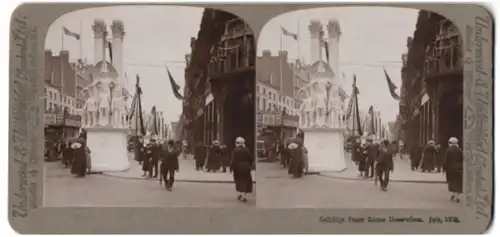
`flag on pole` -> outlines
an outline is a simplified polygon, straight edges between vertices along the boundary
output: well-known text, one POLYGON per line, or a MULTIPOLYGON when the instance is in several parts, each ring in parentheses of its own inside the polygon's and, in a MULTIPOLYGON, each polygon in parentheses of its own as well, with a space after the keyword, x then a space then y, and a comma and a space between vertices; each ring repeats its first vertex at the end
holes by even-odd
POLYGON ((360 117, 359 111, 358 94, 360 93, 355 93, 355 97, 354 110, 355 115, 353 123, 353 132, 357 132, 357 136, 362 136, 363 134, 360 117))
POLYGON ((136 88, 137 104, 137 108, 140 130, 142 135, 145 135, 146 133, 144 125, 144 123, 142 111, 141 97, 139 96, 143 93, 141 88, 139 84, 140 78, 138 74, 137 73, 136 80, 136 88))
POLYGON ((168 73, 169 78, 173 92, 174 96, 179 100, 182 100, 183 98, 179 91, 180 90, 180 86, 176 83, 168 68, 166 66, 166 69, 168 73))
POLYGON ((287 30, 283 27, 281 27, 282 33, 283 35, 292 37, 293 39, 297 41, 298 39, 298 35, 287 30))
POLYGON ((109 41, 107 43, 109 55, 111 63, 113 62, 113 56, 112 47, 112 43, 113 42, 109 41))
POLYGON ((158 135, 157 119, 157 115, 156 106, 153 106, 151 111, 152 121, 152 132, 150 132, 154 135, 158 135))
POLYGON ((371 135, 375 135, 375 126, 374 111, 373 106, 370 106, 368 113, 369 113, 370 117, 370 127, 369 134, 371 135))
POLYGON ((395 100, 399 100, 400 99, 399 95, 397 95, 396 91, 397 87, 392 81, 385 68, 383 68, 387 83, 388 83, 389 90, 391 95, 395 100))
POLYGON ((355 101, 357 98, 357 94, 359 94, 359 89, 357 88, 356 81, 356 75, 354 74, 352 90, 351 96, 346 113, 344 119, 344 120, 348 121, 353 113, 353 110, 355 102, 355 101))
POLYGON ((323 45, 325 49, 325 54, 327 62, 329 62, 329 46, 328 41, 324 40, 321 41, 323 41, 323 45))
POLYGON ((71 31, 65 27, 63 27, 64 34, 68 36, 74 37, 76 40, 80 40, 80 34, 76 33, 71 31))

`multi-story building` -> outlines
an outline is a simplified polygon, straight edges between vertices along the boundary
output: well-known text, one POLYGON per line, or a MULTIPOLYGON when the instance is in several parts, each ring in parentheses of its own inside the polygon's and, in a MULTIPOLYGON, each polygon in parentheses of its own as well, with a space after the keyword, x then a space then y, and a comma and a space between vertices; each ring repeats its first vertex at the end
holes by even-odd
POLYGON ((408 39, 408 53, 403 55, 402 77, 403 81, 400 108, 400 113, 402 121, 402 138, 410 147, 414 145, 423 144, 430 140, 434 140, 443 146, 447 146, 447 140, 451 137, 457 137, 462 143, 463 133, 462 125, 463 121, 463 84, 462 42, 456 26, 449 20, 440 15, 426 11, 420 11, 418 17, 415 31, 413 37, 408 39))
POLYGON ((76 100, 76 74, 74 66, 69 61, 69 51, 61 51, 59 55, 53 55, 51 50, 45 50, 45 94, 44 98, 45 112, 44 116, 45 128, 45 135, 46 145, 50 146, 54 141, 76 136, 81 124, 81 117, 75 114, 76 100))
POLYGON ((73 66, 69 61, 69 51, 61 51, 59 55, 53 55, 51 50, 45 50, 45 68, 46 102, 46 110, 52 112, 59 113, 67 109, 70 114, 74 114, 74 111, 76 103, 75 99, 76 95, 76 73, 73 66))
POLYGON ((251 28, 241 19, 230 13, 213 9, 205 9, 202 16, 200 29, 197 37, 191 40, 191 53, 186 58, 186 70, 185 75, 186 79, 183 106, 183 115, 179 124, 186 129, 186 139, 189 144, 196 144, 200 142, 207 145, 216 139, 230 147, 234 145, 234 140, 240 136, 245 138, 250 151, 254 152, 255 138, 255 59, 255 40, 251 28))

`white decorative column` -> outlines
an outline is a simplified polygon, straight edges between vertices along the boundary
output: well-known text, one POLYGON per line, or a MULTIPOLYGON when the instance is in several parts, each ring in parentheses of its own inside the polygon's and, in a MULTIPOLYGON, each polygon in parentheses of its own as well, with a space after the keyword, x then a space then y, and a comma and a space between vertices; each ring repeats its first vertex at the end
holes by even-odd
POLYGON ((94 19, 94 24, 92 27, 94 35, 94 59, 96 65, 100 61, 104 60, 103 54, 105 47, 104 49, 104 45, 105 39, 107 34, 106 25, 103 19, 96 19, 95 21, 94 19))
POLYGON ((113 59, 112 63, 118 73, 117 84, 116 91, 121 93, 122 87, 125 83, 123 68, 123 41, 125 34, 123 21, 119 20, 113 20, 111 27, 112 33, 112 49, 113 59))
POLYGON ((333 84, 337 85, 342 81, 338 79, 341 75, 340 70, 340 61, 339 42, 341 34, 340 24, 339 23, 337 19, 332 19, 328 22, 327 26, 329 45, 328 44, 329 50, 329 63, 335 75, 336 82, 333 84))
POLYGON ((320 33, 322 30, 322 26, 320 21, 318 20, 312 20, 310 23, 309 28, 311 37, 311 41, 310 42, 311 46, 310 50, 311 52, 311 56, 310 60, 311 64, 315 63, 315 62, 320 60, 321 51, 320 38, 320 33))

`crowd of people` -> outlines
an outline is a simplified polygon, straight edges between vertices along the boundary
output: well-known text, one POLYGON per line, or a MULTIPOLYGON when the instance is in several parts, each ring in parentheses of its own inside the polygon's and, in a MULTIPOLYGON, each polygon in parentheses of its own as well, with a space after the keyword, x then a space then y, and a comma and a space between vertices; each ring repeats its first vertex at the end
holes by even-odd
POLYGON ((85 177, 85 175, 91 173, 91 167, 90 150, 87 144, 86 132, 82 130, 77 138, 68 138, 59 140, 54 143, 51 147, 45 148, 44 156, 46 161, 62 160, 61 161, 65 168, 70 168, 70 172, 76 177, 85 177))
MULTIPOLYGON (((232 172, 235 184, 237 193, 237 199, 244 202, 248 201, 247 197, 253 190, 253 180, 250 172, 254 169, 254 159, 251 153, 245 145, 245 141, 242 137, 238 137, 235 141, 235 146, 231 152, 226 145, 221 145, 219 141, 213 141, 210 146, 205 146, 200 143, 195 146, 194 150, 195 170, 200 171, 204 170, 211 173, 220 172, 232 172)), ((148 178, 156 178, 160 175, 160 183, 165 182, 165 186, 167 190, 171 191, 175 180, 175 173, 179 171, 179 159, 190 159, 188 143, 184 141, 183 142, 171 140, 164 142, 154 139, 147 141, 140 140, 136 152, 136 160, 142 165, 143 177, 148 178)))
MULTIPOLYGON (((448 186, 448 190, 452 193, 450 200, 456 202, 460 202, 460 195, 462 191, 463 157, 462 151, 459 146, 457 138, 451 137, 448 142, 446 150, 431 140, 422 146, 416 146, 411 149, 410 154, 410 167, 412 171, 419 171, 425 173, 434 172, 445 173, 448 186)), ((352 159, 357 165, 360 177, 369 178, 375 178, 375 181, 380 183, 380 187, 382 191, 387 191, 390 178, 390 173, 394 171, 394 159, 398 153, 401 159, 403 159, 404 146, 401 145, 397 146, 395 142, 391 143, 387 140, 380 142, 367 139, 365 144, 361 145, 359 141, 355 144, 352 150, 352 159)))
POLYGON ((304 144, 304 133, 301 131, 296 134, 294 138, 278 140, 271 146, 267 152, 268 155, 271 156, 271 160, 279 159, 282 168, 288 168, 288 174, 293 178, 300 178, 309 172, 308 151, 304 144))

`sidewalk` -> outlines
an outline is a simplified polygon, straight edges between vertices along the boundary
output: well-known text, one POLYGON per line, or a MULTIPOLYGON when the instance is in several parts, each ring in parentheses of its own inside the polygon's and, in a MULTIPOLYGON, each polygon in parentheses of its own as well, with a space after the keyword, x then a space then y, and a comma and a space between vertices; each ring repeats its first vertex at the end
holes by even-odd
MULTIPOLYGON (((206 183, 234 183, 232 173, 229 172, 225 173, 221 172, 211 173, 204 171, 195 171, 195 162, 192 157, 187 157, 189 159, 185 160, 179 156, 179 172, 176 173, 175 178, 176 182, 183 182, 206 183)), ((121 172, 104 172, 103 175, 118 178, 128 179, 145 180, 160 182, 158 178, 153 178, 149 179, 141 176, 143 175, 142 166, 138 162, 132 159, 130 162, 130 167, 127 171, 121 172)), ((252 177, 255 181, 255 170, 252 173, 252 177)))
MULTIPOLYGON (((397 155, 394 159, 394 163, 395 169, 390 175, 390 180, 393 182, 420 183, 446 183, 446 178, 444 173, 423 173, 419 171, 412 171, 410 167, 410 162, 408 157, 404 157, 402 161, 397 155)), ((337 172, 323 172, 318 175, 326 177, 342 179, 349 180, 356 180, 363 181, 374 182, 373 179, 366 179, 359 176, 359 172, 355 164, 351 160, 346 158, 347 168, 345 171, 337 172)))

